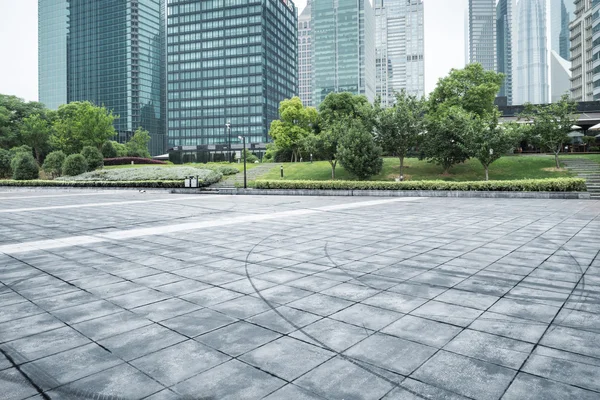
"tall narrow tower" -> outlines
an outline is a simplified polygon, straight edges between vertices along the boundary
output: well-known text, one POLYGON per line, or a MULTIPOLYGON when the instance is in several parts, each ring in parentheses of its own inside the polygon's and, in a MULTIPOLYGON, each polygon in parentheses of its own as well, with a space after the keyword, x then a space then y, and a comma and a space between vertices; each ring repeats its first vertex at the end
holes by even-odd
POLYGON ((512 71, 513 65, 513 12, 514 0, 499 0, 496 12, 496 31, 497 39, 496 43, 497 59, 497 72, 503 73, 505 77, 504 81, 498 96, 506 97, 509 105, 511 105, 513 100, 513 75, 512 71))
POLYGON ((487 70, 496 71, 497 67, 496 40, 496 7, 495 0, 469 0, 469 61, 472 63, 480 63, 487 70))
POLYGON ((312 0, 308 0, 306 6, 298 18, 298 86, 299 96, 304 106, 312 106, 312 84, 313 76, 312 53, 312 41, 311 37, 312 25, 312 12, 311 10, 312 0))

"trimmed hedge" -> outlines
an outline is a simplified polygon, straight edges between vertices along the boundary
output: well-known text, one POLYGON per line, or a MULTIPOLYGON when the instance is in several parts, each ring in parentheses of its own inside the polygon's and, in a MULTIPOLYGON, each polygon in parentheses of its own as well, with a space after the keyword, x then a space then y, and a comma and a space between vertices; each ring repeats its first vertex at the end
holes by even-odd
POLYGON ((149 164, 166 165, 167 162, 145 158, 137 157, 120 157, 116 158, 104 158, 104 166, 125 165, 129 165, 132 161, 136 164, 149 164))
POLYGON ((21 186, 40 187, 111 187, 156 188, 184 188, 184 181, 178 180, 174 181, 170 180, 156 181, 69 181, 47 180, 27 180, 23 181, 9 180, 0 180, 0 186, 6 186, 17 187, 21 186))
POLYGON ((479 181, 463 182, 441 181, 408 181, 402 182, 388 181, 345 181, 341 180, 331 181, 272 180, 257 180, 254 186, 258 189, 287 189, 338 190, 432 190, 455 191, 508 191, 517 192, 521 191, 542 192, 578 192, 587 191, 585 180, 578 178, 555 178, 551 179, 539 179, 504 181, 479 181))

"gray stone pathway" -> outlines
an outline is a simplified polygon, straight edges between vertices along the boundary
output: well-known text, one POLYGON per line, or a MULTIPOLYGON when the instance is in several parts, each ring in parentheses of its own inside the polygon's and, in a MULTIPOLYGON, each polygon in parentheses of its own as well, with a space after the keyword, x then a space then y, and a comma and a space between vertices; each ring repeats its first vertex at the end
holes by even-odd
MULTIPOLYGON (((214 184, 209 187, 210 189, 227 188, 243 187, 244 178, 243 169, 240 173, 225 178, 219 182, 214 184)), ((279 166, 279 164, 273 163, 264 163, 247 170, 247 178, 248 182, 254 180, 260 176, 279 166)))
POLYGON ((450 199, 432 198, 396 199, 253 196, 191 196, 129 192, 0 192, 0 215, 0 399, 335 399, 506 399, 600 399, 600 200, 450 199))
POLYGON ((575 159, 569 159, 564 162, 566 168, 575 173, 580 177, 586 179, 586 185, 590 194, 592 199, 600 199, 600 164, 588 159, 582 158, 575 159))

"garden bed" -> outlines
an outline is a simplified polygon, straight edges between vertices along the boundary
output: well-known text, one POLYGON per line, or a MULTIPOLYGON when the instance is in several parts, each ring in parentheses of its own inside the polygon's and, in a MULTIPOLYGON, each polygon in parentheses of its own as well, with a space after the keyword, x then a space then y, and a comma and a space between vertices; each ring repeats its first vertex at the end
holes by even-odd
POLYGON ((119 188, 184 188, 184 180, 150 180, 128 181, 70 181, 48 180, 0 180, 0 186, 9 187, 76 187, 80 188, 93 187, 104 187, 108 188, 112 187, 119 188))

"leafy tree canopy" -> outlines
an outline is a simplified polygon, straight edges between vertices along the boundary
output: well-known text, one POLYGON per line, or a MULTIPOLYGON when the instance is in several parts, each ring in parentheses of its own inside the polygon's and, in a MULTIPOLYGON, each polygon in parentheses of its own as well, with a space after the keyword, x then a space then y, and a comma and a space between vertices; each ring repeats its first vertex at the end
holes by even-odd
POLYGON ((317 110, 311 107, 305 107, 297 96, 292 98, 282 101, 279 109, 280 119, 272 122, 269 133, 277 148, 284 150, 290 150, 292 154, 292 161, 299 160, 301 151, 304 149, 306 139, 312 132, 317 122, 317 110))
POLYGON ((319 125, 324 128, 342 118, 359 119, 367 131, 374 131, 376 115, 373 107, 364 95, 356 95, 346 92, 340 93, 329 93, 319 106, 319 125))
POLYGON ((23 120, 31 115, 38 114, 45 114, 46 110, 43 104, 36 102, 27 102, 20 98, 13 96, 0 94, 0 147, 7 149, 22 144, 20 138, 20 131, 23 120))
POLYGON ((382 170, 383 164, 381 148, 377 145, 371 133, 357 120, 352 123, 348 124, 347 131, 341 136, 336 157, 339 159, 340 163, 346 170, 354 175, 360 180, 365 180, 374 175, 376 175, 382 170))
POLYGON ((149 145, 151 138, 149 132, 141 127, 139 127, 134 133, 134 134, 126 144, 127 156, 134 157, 150 158, 149 145))

